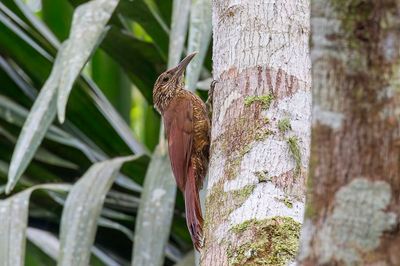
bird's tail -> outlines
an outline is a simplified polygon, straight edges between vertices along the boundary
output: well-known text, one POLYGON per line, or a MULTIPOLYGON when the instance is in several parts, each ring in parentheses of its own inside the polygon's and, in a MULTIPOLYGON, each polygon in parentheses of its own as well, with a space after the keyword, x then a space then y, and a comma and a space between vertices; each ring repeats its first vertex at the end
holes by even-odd
POLYGON ((198 251, 203 245, 203 230, 202 232, 203 224, 203 219, 202 215, 198 189, 196 183, 196 179, 193 167, 189 165, 188 176, 186 182, 184 196, 185 200, 186 220, 189 231, 191 235, 192 240, 195 247, 198 251))

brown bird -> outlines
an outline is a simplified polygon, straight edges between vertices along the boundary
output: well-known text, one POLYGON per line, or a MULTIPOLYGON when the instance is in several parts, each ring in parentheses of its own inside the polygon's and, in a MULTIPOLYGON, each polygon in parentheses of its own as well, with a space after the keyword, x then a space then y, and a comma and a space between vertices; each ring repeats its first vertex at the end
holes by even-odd
POLYGON ((210 133, 210 120, 208 116, 208 112, 205 104, 198 96, 184 88, 184 73, 187 66, 197 53, 192 53, 186 57, 175 67, 166 71, 160 75, 154 85, 153 94, 154 105, 163 117, 167 140, 168 140, 168 150, 172 168, 177 185, 184 195, 186 216, 187 225, 193 242, 196 249, 199 250, 202 245, 203 233, 202 231, 203 221, 199 197, 199 190, 207 173, 209 157, 210 133))

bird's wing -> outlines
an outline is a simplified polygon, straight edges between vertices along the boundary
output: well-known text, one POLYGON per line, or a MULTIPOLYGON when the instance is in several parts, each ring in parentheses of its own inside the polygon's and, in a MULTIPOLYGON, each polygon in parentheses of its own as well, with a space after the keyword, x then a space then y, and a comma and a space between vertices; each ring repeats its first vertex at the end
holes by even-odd
POLYGON ((183 192, 185 187, 191 153, 193 137, 193 108, 190 99, 183 97, 179 97, 179 98, 172 100, 164 114, 164 122, 168 143, 168 150, 173 172, 178 186, 183 192))

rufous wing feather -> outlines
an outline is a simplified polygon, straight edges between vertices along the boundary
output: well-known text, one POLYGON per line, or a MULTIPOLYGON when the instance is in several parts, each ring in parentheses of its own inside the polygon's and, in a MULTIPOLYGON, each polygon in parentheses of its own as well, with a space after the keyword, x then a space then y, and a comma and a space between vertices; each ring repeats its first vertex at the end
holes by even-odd
POLYGON ((184 192, 188 170, 190 160, 193 138, 193 110, 191 100, 181 97, 183 98, 177 98, 172 101, 164 113, 164 122, 168 143, 168 148, 172 169, 178 186, 182 192, 184 192))
POLYGON ((195 170, 191 164, 190 160, 191 158, 193 138, 193 109, 191 101, 186 98, 177 98, 172 101, 164 113, 164 122, 168 143, 169 154, 173 172, 178 186, 184 194, 185 202, 186 219, 188 228, 193 242, 196 249, 199 250, 202 245, 202 228, 203 222, 196 178, 195 170))

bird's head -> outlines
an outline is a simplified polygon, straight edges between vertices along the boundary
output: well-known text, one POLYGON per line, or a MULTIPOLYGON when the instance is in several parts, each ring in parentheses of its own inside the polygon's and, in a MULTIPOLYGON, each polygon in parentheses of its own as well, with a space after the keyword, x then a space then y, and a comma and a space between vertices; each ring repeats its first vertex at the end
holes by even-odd
POLYGON ((172 99, 176 92, 184 88, 184 73, 188 65, 197 53, 198 52, 194 52, 185 57, 177 66, 167 70, 160 75, 156 81, 153 90, 153 99, 156 109, 162 111, 167 103, 172 99))

